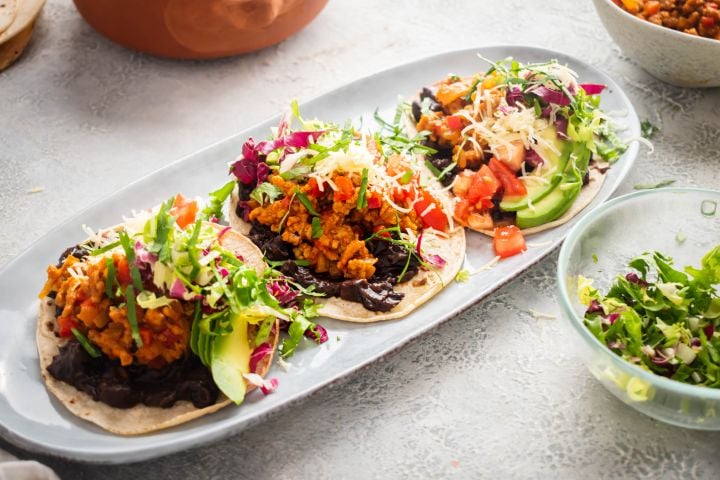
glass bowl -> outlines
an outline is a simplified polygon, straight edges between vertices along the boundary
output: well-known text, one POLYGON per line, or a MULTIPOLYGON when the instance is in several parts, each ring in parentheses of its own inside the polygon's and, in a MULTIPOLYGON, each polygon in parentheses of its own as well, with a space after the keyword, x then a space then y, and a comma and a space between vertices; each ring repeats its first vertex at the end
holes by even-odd
POLYGON ((720 191, 686 188, 664 188, 633 193, 608 201, 581 219, 569 233, 560 251, 557 274, 560 301, 563 313, 580 337, 583 360, 593 375, 615 396, 631 407, 658 420, 683 427, 707 430, 720 430, 720 390, 681 383, 649 372, 622 359, 600 342, 582 322, 586 307, 580 303, 577 293, 578 275, 593 279, 593 286, 606 293, 614 277, 629 270, 628 260, 647 251, 656 250, 672 257, 676 267, 699 266, 702 256, 720 242, 720 191))

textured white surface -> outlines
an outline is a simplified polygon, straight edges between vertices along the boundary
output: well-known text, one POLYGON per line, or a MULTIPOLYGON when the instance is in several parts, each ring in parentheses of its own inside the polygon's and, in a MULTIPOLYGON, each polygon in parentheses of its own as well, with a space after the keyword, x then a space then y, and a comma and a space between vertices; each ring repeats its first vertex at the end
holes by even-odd
MULTIPOLYGON (((717 124, 720 90, 682 90, 655 81, 622 55, 599 24, 589 0, 411 2, 333 0, 313 24, 285 43, 256 54, 206 63, 169 61, 132 53, 97 36, 79 17, 69 1, 50 0, 25 57, 0 76, 0 214, 0 266, 60 221, 140 176, 280 111, 292 98, 307 99, 349 81, 402 62, 447 50, 499 43, 529 44, 565 51, 603 69, 616 79, 630 96, 639 114, 662 127, 653 156, 641 154, 634 172, 621 191, 631 191, 632 185, 674 177, 676 184, 720 188, 720 128, 717 124), (44 186, 42 193, 28 194, 29 188, 44 186)), ((510 477, 612 477, 711 478, 719 468, 716 452, 720 434, 693 432, 662 425, 626 407, 603 389, 577 361, 573 332, 559 320, 534 320, 528 310, 560 314, 555 301, 555 254, 491 297, 381 362, 229 440, 148 463, 115 467, 89 466, 42 458, 64 478, 239 478, 493 477, 503 473, 510 477)), ((28 454, 3 444, 23 459, 28 454)))

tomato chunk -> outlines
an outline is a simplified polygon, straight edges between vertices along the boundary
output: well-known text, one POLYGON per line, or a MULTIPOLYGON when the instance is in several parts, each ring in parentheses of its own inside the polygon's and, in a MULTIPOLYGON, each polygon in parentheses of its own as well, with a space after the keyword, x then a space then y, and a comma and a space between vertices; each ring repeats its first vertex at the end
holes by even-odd
POLYGON ((382 203, 382 198, 380 193, 374 192, 369 192, 368 196, 367 197, 367 205, 369 209, 377 209, 381 207, 382 203))
POLYGON ((520 229, 514 225, 495 228, 493 244, 496 255, 502 258, 506 258, 517 254, 527 250, 525 239, 520 229))
POLYGON ((72 328, 77 328, 77 323, 69 317, 61 316, 57 320, 59 329, 59 333, 61 337, 66 338, 74 335, 72 333, 72 328))
POLYGON ((308 180, 307 185, 308 188, 307 192, 306 192, 308 196, 317 198, 321 196, 322 192, 320 191, 319 186, 315 178, 312 177, 308 180))
POLYGON ((414 209, 417 215, 420 216, 425 226, 441 231, 446 231, 449 225, 446 215, 438 205, 432 195, 427 192, 423 191, 422 196, 414 205, 414 209))
POLYGON ((488 163, 489 168, 503 186, 504 192, 504 196, 509 197, 523 196, 528 194, 524 184, 520 179, 516 177, 514 172, 504 164, 495 158, 491 158, 489 164, 488 163))
POLYGON ((119 283, 123 286, 129 285, 132 280, 128 263, 127 258, 123 256, 119 258, 116 262, 116 272, 119 283))
POLYGON ((144 346, 150 346, 152 342, 152 338, 153 334, 152 331, 147 328, 143 327, 140 327, 139 332, 144 346))
POLYGON ((457 115, 446 116, 446 121, 448 128, 455 131, 459 131, 463 129, 464 126, 462 122, 462 117, 461 117, 457 115))
POLYGON ((349 177, 345 176, 339 176, 335 178, 335 183, 338 188, 334 193, 333 197, 334 201, 344 201, 350 199, 353 195, 355 187, 352 181, 349 177))
POLYGON ((177 194, 174 201, 173 206, 170 210, 170 214, 176 219, 176 223, 183 229, 187 226, 194 223, 198 209, 197 202, 193 200, 188 201, 181 194, 177 194))
POLYGON ((499 188, 500 184, 495 176, 488 166, 484 165, 473 175, 470 187, 467 194, 467 200, 471 203, 476 203, 480 200, 486 198, 491 198, 499 188))

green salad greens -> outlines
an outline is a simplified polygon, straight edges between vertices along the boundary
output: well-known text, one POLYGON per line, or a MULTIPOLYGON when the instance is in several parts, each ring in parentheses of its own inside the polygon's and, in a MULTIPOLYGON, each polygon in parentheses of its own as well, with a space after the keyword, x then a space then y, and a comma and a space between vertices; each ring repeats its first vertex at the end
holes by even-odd
POLYGON ((593 335, 624 359, 649 371, 681 382, 716 388, 720 387, 720 298, 716 289, 720 283, 720 243, 702 258, 700 269, 688 266, 681 270, 674 268, 672 259, 658 252, 646 253, 630 261, 629 265, 634 271, 617 277, 605 296, 593 288, 590 280, 580 277, 578 291, 580 300, 588 307, 583 321, 593 335))

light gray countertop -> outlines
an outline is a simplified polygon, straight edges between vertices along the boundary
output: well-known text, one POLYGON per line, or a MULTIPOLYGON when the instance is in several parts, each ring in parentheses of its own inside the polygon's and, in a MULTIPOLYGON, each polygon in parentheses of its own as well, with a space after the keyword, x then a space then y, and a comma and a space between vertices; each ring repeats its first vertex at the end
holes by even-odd
MULTIPOLYGON (((670 87, 649 77, 618 50, 600 24, 589 1, 472 0, 439 2, 364 0, 333 0, 310 27, 282 44, 251 55, 210 62, 182 62, 148 57, 112 44, 87 27, 68 0, 49 0, 26 55, 0 77, 0 267, 56 224, 139 177, 283 110, 293 98, 307 99, 375 71, 443 51, 494 44, 525 44, 567 52, 605 71, 623 87, 641 116, 661 127, 652 156, 643 151, 620 193, 630 192, 635 184, 675 178, 677 186, 720 187, 720 90, 689 90, 670 87), (41 193, 27 193, 36 186, 45 188, 41 193)), ((64 478, 425 478, 546 478, 718 478, 720 434, 677 429, 644 417, 612 397, 579 362, 574 333, 566 326, 555 299, 556 252, 496 293, 385 359, 228 440, 148 462, 110 467, 86 465, 40 457, 64 478), (536 320, 530 310, 556 315, 556 319, 536 320)), ((0 440, 0 446, 25 459, 32 456, 0 440)))

